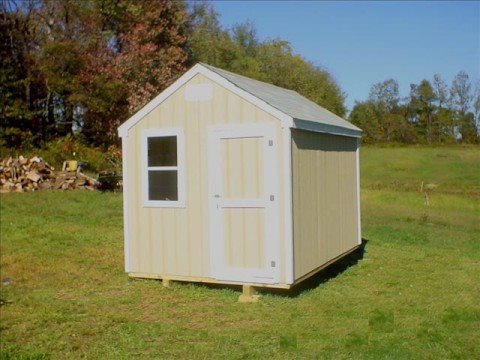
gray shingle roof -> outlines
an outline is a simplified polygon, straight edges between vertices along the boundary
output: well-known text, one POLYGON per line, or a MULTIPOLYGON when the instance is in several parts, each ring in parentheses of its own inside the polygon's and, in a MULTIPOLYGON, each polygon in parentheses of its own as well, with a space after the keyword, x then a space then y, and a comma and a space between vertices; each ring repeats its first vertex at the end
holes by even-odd
POLYGON ((336 128, 347 129, 349 134, 361 136, 361 129, 360 129, 344 119, 311 101, 294 91, 283 88, 236 74, 202 63, 201 65, 218 74, 236 86, 262 100, 277 109, 293 118, 295 123, 301 128, 309 128, 308 122, 326 125, 330 130, 336 128))

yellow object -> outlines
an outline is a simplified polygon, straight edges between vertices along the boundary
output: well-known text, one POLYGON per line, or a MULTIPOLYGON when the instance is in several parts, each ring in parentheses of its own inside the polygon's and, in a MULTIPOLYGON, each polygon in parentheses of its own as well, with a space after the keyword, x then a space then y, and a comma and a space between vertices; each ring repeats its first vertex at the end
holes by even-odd
POLYGON ((75 160, 66 160, 68 161, 64 161, 63 166, 63 171, 73 171, 71 172, 77 171, 78 166, 78 162, 75 160))

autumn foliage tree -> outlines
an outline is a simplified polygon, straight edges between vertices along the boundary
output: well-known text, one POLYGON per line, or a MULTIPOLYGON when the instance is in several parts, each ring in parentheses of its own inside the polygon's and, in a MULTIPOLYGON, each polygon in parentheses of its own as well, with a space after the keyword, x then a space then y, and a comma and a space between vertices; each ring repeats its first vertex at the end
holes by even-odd
POLYGON ((116 128, 134 112, 167 86, 186 69, 187 54, 185 50, 187 18, 184 4, 176 1, 162 1, 94 0, 32 1, 6 1, 1 4, 2 54, 2 81, 3 105, 1 138, 9 146, 17 146, 27 139, 37 145, 50 138, 77 130, 91 143, 98 145, 107 145, 116 142, 116 128))

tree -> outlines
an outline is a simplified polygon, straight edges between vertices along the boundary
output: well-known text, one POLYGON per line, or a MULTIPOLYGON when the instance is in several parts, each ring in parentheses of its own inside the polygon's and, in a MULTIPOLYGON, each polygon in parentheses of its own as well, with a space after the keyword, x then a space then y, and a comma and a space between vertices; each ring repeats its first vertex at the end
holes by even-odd
POLYGON ((437 106, 440 108, 448 107, 448 102, 449 98, 448 91, 448 87, 441 77, 440 74, 435 74, 433 80, 432 85, 435 96, 435 100, 437 101, 437 106))
POLYGON ((451 129, 452 119, 453 114, 452 113, 448 86, 439 74, 435 74, 433 78, 432 86, 434 91, 436 107, 435 111, 436 123, 437 127, 436 132, 437 137, 436 140, 438 142, 448 142, 454 140, 454 134, 451 129))
POLYGON ((380 103, 369 100, 364 102, 357 102, 349 116, 349 121, 363 130, 362 138, 362 142, 367 143, 385 142, 396 141, 406 143, 415 143, 417 139, 415 128, 407 122, 407 108, 403 106, 398 106, 394 111, 390 112, 386 111, 386 107, 380 103))
POLYGON ((435 99, 435 95, 434 90, 429 81, 424 79, 420 83, 419 85, 411 84, 410 99, 410 108, 413 114, 415 114, 418 130, 427 143, 431 143, 435 139, 434 126, 436 131, 438 131, 435 115, 435 107, 434 103, 435 99))
POLYGON ((387 79, 385 81, 373 84, 370 90, 369 95, 368 102, 372 104, 375 110, 379 125, 381 128, 381 137, 376 141, 381 141, 388 142, 393 141, 412 142, 415 137, 413 136, 411 126, 407 121, 407 113, 400 105, 400 99, 398 82, 393 79, 387 79))
POLYGON ((324 70, 306 61, 301 56, 293 54, 292 48, 288 42, 281 40, 274 40, 265 42, 259 46, 258 53, 258 59, 261 71, 264 76, 266 81, 278 86, 293 90, 306 97, 321 106, 340 116, 344 116, 346 109, 344 105, 345 96, 330 74, 324 70))
POLYGON ((119 33, 117 35, 118 47, 114 65, 129 93, 128 101, 130 113, 137 110, 155 95, 169 85, 184 72, 187 55, 183 48, 186 42, 185 28, 187 20, 184 3, 173 1, 156 2, 148 0, 132 2, 125 0, 123 5, 125 9, 119 33))
POLYGON ((222 28, 218 19, 218 15, 211 4, 202 2, 200 3, 194 2, 189 13, 189 20, 187 44, 188 60, 189 65, 199 62, 203 62, 218 67, 226 69, 230 69, 230 65, 241 56, 241 51, 237 45, 231 39, 229 33, 222 28))
POLYGON ((450 88, 450 93, 452 105, 454 113, 453 121, 452 125, 453 131, 458 130, 462 137, 462 141, 467 142, 475 141, 476 134, 475 125, 475 120, 473 116, 469 111, 473 97, 471 93, 471 85, 468 74, 461 70, 455 77, 450 88))
POLYGON ((400 100, 399 91, 399 86, 397 81, 393 79, 388 79, 386 80, 375 84, 371 87, 368 99, 374 103, 378 104, 384 107, 388 111, 393 111, 398 105, 400 100))
POLYGON ((453 105, 460 114, 464 115, 468 112, 472 99, 471 89, 471 85, 469 81, 469 77, 467 73, 461 70, 455 77, 453 81, 451 86, 450 93, 453 105))
POLYGON ((479 79, 476 83, 474 96, 473 99, 474 117, 475 125, 477 133, 477 137, 480 136, 480 81, 479 79))
POLYGON ((36 68, 36 60, 33 54, 37 41, 37 31, 34 20, 35 6, 35 1, 27 1, 19 3, 12 1, 2 1, 0 5, 0 88, 0 115, 1 119, 0 134, 0 141, 10 147, 24 145, 38 144, 42 139, 41 135, 45 133, 45 125, 42 119, 42 107, 41 100, 44 96, 45 90, 41 75, 36 68))
POLYGON ((126 119, 174 81, 186 68, 187 54, 185 50, 187 25, 186 9, 183 3, 172 1, 155 2, 144 0, 133 2, 126 0, 97 0, 93 9, 100 10, 101 17, 93 17, 92 28, 101 29, 102 37, 97 38, 92 34, 94 41, 89 50, 87 65, 83 74, 84 86, 93 96, 85 96, 85 105, 84 122, 82 131, 85 136, 98 144, 108 144, 117 141, 116 128, 126 119))
POLYGON ((349 121, 353 124, 357 126, 362 129, 362 142, 370 144, 382 141, 384 134, 383 129, 381 125, 381 120, 379 116, 378 112, 374 103, 370 101, 364 102, 356 102, 349 116, 349 121))

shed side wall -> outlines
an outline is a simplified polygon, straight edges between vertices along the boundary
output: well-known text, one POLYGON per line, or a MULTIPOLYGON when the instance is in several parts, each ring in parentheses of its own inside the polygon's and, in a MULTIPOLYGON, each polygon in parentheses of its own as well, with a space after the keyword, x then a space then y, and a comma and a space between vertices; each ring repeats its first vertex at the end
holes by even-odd
POLYGON ((353 138, 298 130, 292 130, 292 163, 294 255, 294 262, 295 280, 358 245, 357 173, 356 162, 357 139, 353 138))
MULTIPOLYGON (((282 189, 283 162, 280 157, 283 152, 282 143, 282 130, 279 120, 200 74, 198 74, 173 94, 128 131, 127 137, 128 147, 128 228, 130 259, 130 272, 139 273, 205 278, 210 278, 209 217, 208 170, 207 156, 208 130, 209 125, 248 123, 275 123, 280 168, 278 173, 280 178, 279 185, 282 189), (185 150, 186 208, 149 208, 142 205, 141 159, 142 133, 146 128, 183 127, 185 136, 185 150), (185 101, 185 91, 187 84, 213 84, 213 99, 204 101, 185 101)), ((279 231, 280 265, 283 265, 284 253, 283 231, 279 231)), ((280 219, 284 217, 283 206, 284 200, 279 198, 280 219)), ((281 266, 280 279, 282 283, 285 276, 283 266, 281 266)))

